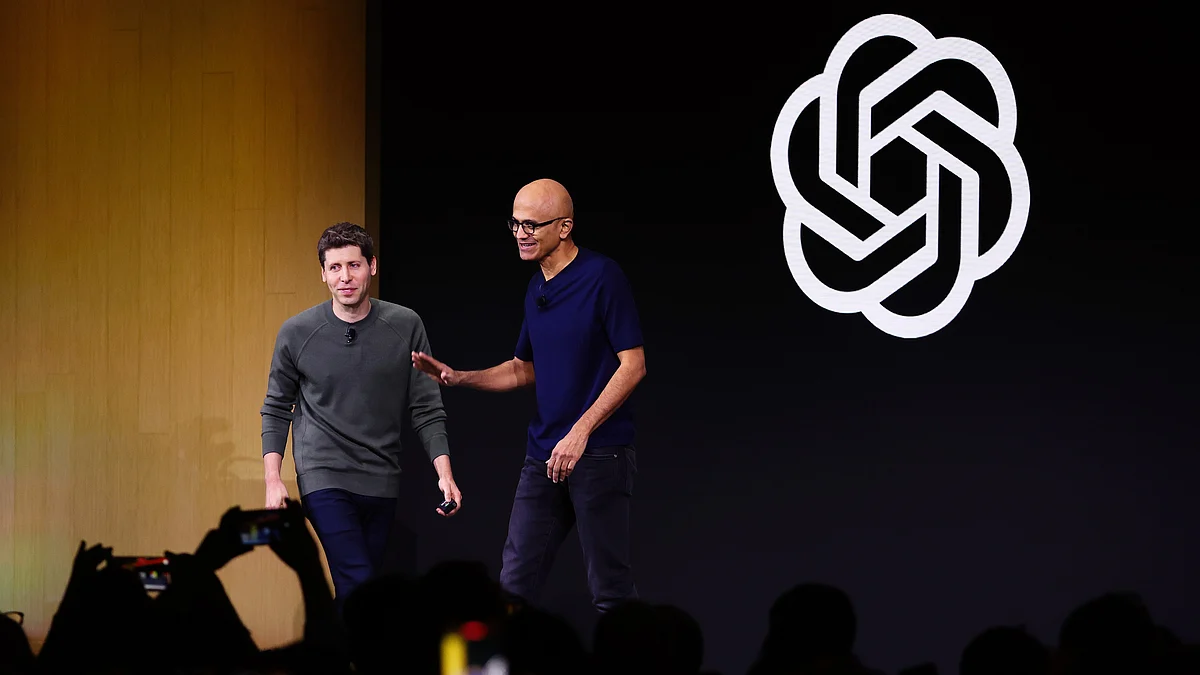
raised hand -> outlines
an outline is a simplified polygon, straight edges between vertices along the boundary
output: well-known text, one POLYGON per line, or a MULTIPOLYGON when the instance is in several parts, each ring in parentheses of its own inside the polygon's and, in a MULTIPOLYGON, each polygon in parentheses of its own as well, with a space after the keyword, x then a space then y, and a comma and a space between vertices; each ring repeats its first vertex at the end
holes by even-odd
POLYGON ((196 550, 194 557, 214 572, 224 567, 228 562, 241 555, 250 551, 252 547, 242 543, 240 536, 239 525, 242 511, 239 507, 235 506, 225 511, 217 528, 208 531, 196 550))
POLYGON ((72 576, 85 577, 96 573, 101 563, 111 560, 113 548, 97 544, 87 548, 85 541, 81 541, 72 565, 72 576))
POLYGON ((462 379, 458 372, 427 354, 413 351, 412 356, 412 362, 414 367, 428 375, 432 379, 446 386, 456 386, 462 379))
POLYGON ((320 559, 317 545, 307 527, 303 510, 299 503, 288 499, 285 503, 285 518, 288 522, 288 527, 282 529, 282 538, 269 544, 270 549, 287 565, 298 573, 320 569, 320 559))

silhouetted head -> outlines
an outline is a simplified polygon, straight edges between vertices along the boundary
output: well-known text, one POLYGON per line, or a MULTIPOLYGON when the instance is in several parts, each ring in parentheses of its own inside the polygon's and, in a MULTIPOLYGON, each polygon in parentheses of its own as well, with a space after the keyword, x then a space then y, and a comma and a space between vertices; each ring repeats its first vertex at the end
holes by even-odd
POLYGON ((670 673, 682 675, 696 675, 702 667, 704 655, 704 639, 701 627, 695 618, 681 608, 671 605, 658 605, 654 608, 667 633, 669 648, 666 664, 670 673))
POLYGON ((346 598, 342 615, 347 634, 348 649, 358 672, 367 674, 393 671, 401 658, 416 672, 426 672, 437 664, 439 643, 441 635, 440 627, 430 620, 430 610, 426 605, 415 582, 399 575, 380 575, 360 585, 346 598))
POLYGON ((965 648, 960 659, 959 675, 1047 675, 1050 667, 1050 650, 1021 627, 1013 626, 999 626, 985 630, 973 639, 965 648))
POLYGON ((560 617, 534 607, 522 607, 506 620, 503 635, 503 649, 508 661, 510 675, 587 675, 587 655, 579 636, 569 623, 560 617))
MULTIPOLYGON (((189 557, 179 556, 172 561, 173 572, 171 586, 160 594, 154 604, 154 646, 178 668, 232 668, 258 656, 258 647, 238 614, 218 576, 189 557)), ((146 643, 145 636, 138 636, 146 643)))
POLYGON ((506 602, 499 585, 490 575, 485 564, 474 561, 444 561, 431 568, 419 581, 419 586, 437 614, 427 619, 439 621, 443 629, 451 630, 468 621, 494 622, 507 615, 506 602))
POLYGON ((100 570, 81 587, 79 613, 67 621, 75 626, 70 632, 69 661, 84 663, 98 671, 109 669, 136 669, 145 657, 141 648, 145 636, 152 624, 151 601, 138 575, 134 572, 118 567, 107 567, 100 570))
POLYGON ((1111 673, 1146 672, 1157 653, 1158 631, 1149 611, 1139 596, 1129 593, 1109 593, 1086 602, 1072 612, 1063 623, 1059 636, 1059 649, 1064 671, 1072 675, 1098 675, 1111 673))
POLYGON ((593 644, 594 661, 600 673, 630 675, 643 673, 659 675, 697 675, 703 660, 703 636, 699 625, 694 618, 678 607, 666 605, 651 605, 642 601, 626 601, 602 615, 596 625, 593 644))
POLYGON ((0 673, 32 674, 35 664, 35 658, 27 637, 21 625, 7 615, 0 615, 0 673))
POLYGON ((852 655, 857 629, 856 617, 850 597, 839 588, 823 584, 811 583, 797 586, 784 593, 775 601, 769 613, 768 635, 764 643, 763 652, 768 658, 774 655, 803 662, 824 659, 848 657, 852 655))
POLYGON ((593 641, 593 657, 599 673, 605 675, 622 673, 631 675, 660 672, 665 666, 663 655, 666 651, 666 636, 661 626, 659 615, 652 606, 644 602, 635 600, 623 602, 600 616, 595 627, 593 641))

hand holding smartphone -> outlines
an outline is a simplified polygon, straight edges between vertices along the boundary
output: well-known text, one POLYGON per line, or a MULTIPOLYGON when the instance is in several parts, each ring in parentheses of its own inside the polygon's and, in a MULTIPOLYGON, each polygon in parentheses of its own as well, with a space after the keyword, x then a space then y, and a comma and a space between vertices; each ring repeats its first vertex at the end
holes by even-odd
POLYGON ((250 546, 268 545, 274 542, 279 542, 288 532, 292 526, 291 514, 285 509, 260 509, 240 512, 237 524, 237 530, 240 541, 243 545, 250 546))
POLYGON ((168 558, 161 556, 113 556, 110 564, 137 573, 146 591, 162 591, 167 589, 171 582, 171 575, 168 558))

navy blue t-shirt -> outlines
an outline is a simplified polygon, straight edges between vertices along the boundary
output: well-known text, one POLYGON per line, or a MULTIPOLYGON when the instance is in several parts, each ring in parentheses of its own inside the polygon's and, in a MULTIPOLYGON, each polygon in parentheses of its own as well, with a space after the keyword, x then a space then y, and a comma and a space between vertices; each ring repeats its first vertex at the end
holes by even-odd
MULTIPOLYGON (((537 410, 529 426, 527 454, 537 459, 546 461, 555 446, 597 399, 621 363, 616 353, 644 345, 631 285, 617 263, 603 255, 580 247, 575 258, 550 280, 546 282, 540 269, 532 277, 525 299, 525 315, 514 357, 534 364, 537 410)), ((634 421, 628 398, 589 438, 588 448, 634 444, 634 421)))

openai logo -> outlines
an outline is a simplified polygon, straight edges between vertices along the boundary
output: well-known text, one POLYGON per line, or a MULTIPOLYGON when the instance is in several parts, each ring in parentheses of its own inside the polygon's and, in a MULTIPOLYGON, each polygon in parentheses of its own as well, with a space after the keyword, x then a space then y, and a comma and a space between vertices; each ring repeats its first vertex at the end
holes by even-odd
POLYGON ((975 281, 995 272, 1013 253, 1025 229, 1030 201, 1028 180, 1023 161, 1013 143, 1016 125, 1015 94, 1006 72, 994 56, 978 44, 961 38, 936 38, 917 22, 898 15, 880 15, 863 21, 846 33, 834 48, 823 71, 802 84, 787 100, 775 124, 770 156, 775 185, 786 208, 783 231, 785 255, 792 274, 800 289, 819 306, 837 313, 862 313, 874 326, 891 335, 904 338, 924 337, 947 326, 965 305, 975 281), (899 315, 882 306, 883 301, 936 263, 938 248, 939 176, 943 169, 961 180, 960 266, 949 294, 931 310, 916 316, 899 315), (992 88, 998 108, 998 124, 992 124, 943 91, 937 91, 872 135, 872 107, 927 67, 942 60, 960 60, 978 68, 992 88), (940 115, 996 154, 1007 175, 1012 198, 1006 225, 995 244, 986 251, 979 251, 980 174, 913 127, 930 114, 940 115), (925 245, 861 290, 842 291, 830 287, 814 275, 801 244, 801 228, 807 228, 857 263, 923 217, 925 221, 925 245), (839 91, 839 80, 850 57, 865 43, 879 37, 900 37, 913 45, 915 49, 859 92, 857 100, 857 185, 837 174, 837 98, 853 96, 854 92, 839 91), (814 207, 797 188, 789 165, 789 141, 799 116, 813 102, 819 105, 817 174, 820 180, 879 222, 878 230, 862 239, 814 207), (925 196, 898 215, 871 197, 872 156, 900 138, 925 155, 925 196))

